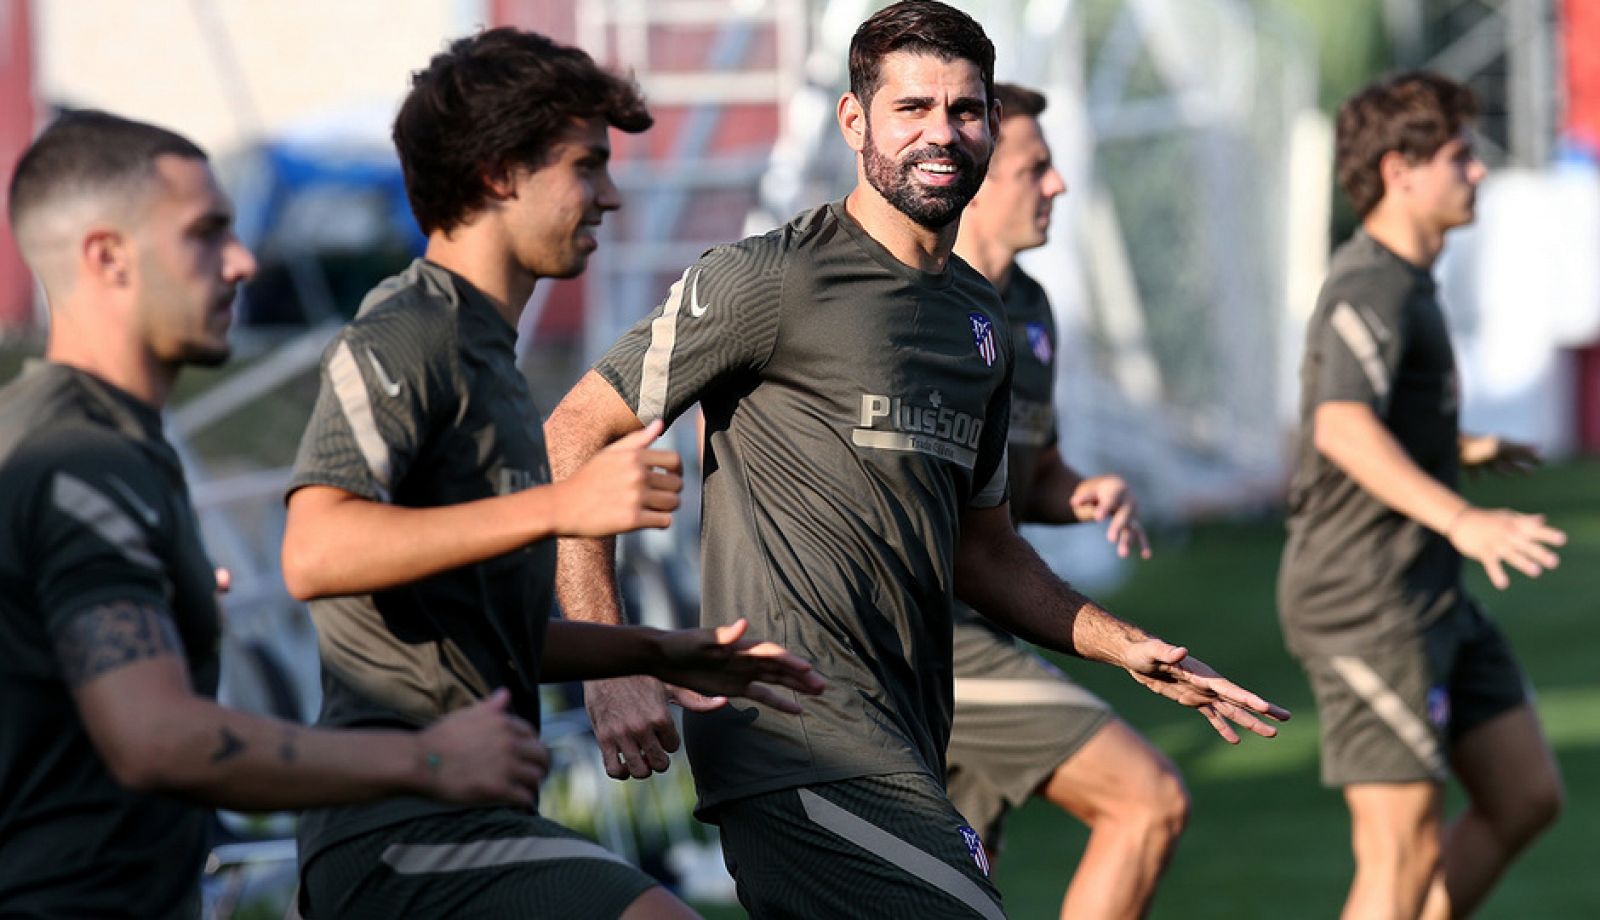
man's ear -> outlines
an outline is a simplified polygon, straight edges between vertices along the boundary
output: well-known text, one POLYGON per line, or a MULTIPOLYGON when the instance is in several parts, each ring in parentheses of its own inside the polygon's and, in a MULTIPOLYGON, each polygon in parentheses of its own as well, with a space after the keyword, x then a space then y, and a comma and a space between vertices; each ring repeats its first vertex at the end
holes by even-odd
POLYGON ((1379 174, 1383 184, 1383 192, 1387 194, 1403 187, 1409 174, 1411 164, 1400 152, 1391 150, 1383 154, 1378 165, 1379 174))
POLYGON ((859 153, 865 148, 866 141, 867 114, 864 106, 854 93, 847 92, 840 98, 837 108, 837 119, 842 135, 852 150, 859 153))
POLYGON ((122 231, 103 225, 95 225, 86 230, 80 239, 79 250, 79 273, 92 278, 105 287, 124 287, 131 283, 134 257, 130 240, 122 231))
POLYGON ((499 165, 492 168, 487 168, 482 171, 480 176, 485 188, 491 197, 503 201, 516 199, 516 183, 513 169, 504 165, 499 165))

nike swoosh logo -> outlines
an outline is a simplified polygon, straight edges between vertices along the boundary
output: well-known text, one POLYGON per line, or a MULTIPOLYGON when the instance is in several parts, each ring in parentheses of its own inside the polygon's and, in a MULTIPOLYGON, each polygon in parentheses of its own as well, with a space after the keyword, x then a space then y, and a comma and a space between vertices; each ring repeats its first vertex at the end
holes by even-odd
POLYGON ((132 505, 136 513, 148 527, 155 528, 160 524, 160 515, 158 510, 149 504, 130 487, 119 478, 113 475, 108 475, 107 480, 118 493, 132 505))
POLYGON ((698 283, 702 273, 697 269, 693 282, 691 284, 689 313, 693 317, 698 318, 704 315, 710 306, 700 302, 698 296, 698 283))
POLYGON ((388 397, 397 397, 401 391, 401 384, 390 377, 372 349, 366 350, 369 361, 377 376, 382 390, 388 397))

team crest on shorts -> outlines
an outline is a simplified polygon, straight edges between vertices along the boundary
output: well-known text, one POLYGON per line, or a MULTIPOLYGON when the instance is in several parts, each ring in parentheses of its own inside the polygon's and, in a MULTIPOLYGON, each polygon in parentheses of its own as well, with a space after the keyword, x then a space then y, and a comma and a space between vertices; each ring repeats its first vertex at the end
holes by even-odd
POLYGON ((1043 364, 1050 364, 1053 357, 1053 348, 1048 331, 1043 323, 1029 323, 1025 326, 1030 347, 1035 357, 1043 364))
POLYGON ((980 312, 971 312, 969 316, 973 336, 978 353, 984 360, 987 366, 992 366, 997 356, 997 347, 991 320, 980 312))
POLYGON ((958 829, 975 863, 986 878, 990 876, 990 865, 979 834, 976 830, 969 826, 964 825, 958 829))
POLYGON ((1451 706, 1450 699, 1447 689, 1442 685, 1437 685, 1430 688, 1426 696, 1427 715, 1430 722, 1436 729, 1443 729, 1449 725, 1451 714, 1451 706))

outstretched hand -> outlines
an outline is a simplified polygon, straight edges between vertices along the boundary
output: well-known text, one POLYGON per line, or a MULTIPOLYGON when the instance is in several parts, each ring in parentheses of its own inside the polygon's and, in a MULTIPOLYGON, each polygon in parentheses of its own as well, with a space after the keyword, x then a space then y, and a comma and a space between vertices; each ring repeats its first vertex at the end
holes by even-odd
POLYGON ((1240 739, 1230 722, 1263 737, 1275 737, 1277 728, 1257 716, 1263 716, 1282 723, 1292 717, 1290 712, 1235 684, 1198 659, 1189 655, 1186 648, 1172 645, 1153 637, 1137 644, 1130 653, 1126 668, 1134 679, 1152 691, 1200 712, 1220 735, 1231 744, 1237 744, 1240 739))
POLYGON ((1485 509, 1465 507, 1444 533, 1457 552, 1482 564, 1492 584, 1503 591, 1511 583, 1504 566, 1509 565, 1529 577, 1536 577, 1559 564, 1559 558, 1553 548, 1566 545, 1566 533, 1548 525, 1543 514, 1525 514, 1506 509, 1485 509))
MULTIPOLYGON (((664 634, 661 639, 664 660, 655 674, 661 679, 702 696, 692 708, 713 708, 725 703, 728 696, 744 697, 790 713, 801 712, 799 703, 779 687, 810 695, 820 694, 827 682, 813 671, 811 664, 771 641, 756 641, 743 638, 748 628, 748 621, 742 618, 732 624, 714 628, 680 630, 664 634)), ((687 705, 686 695, 680 692, 677 699, 687 705)))
POLYGON ((1459 452, 1462 465, 1470 473, 1474 474, 1486 470, 1500 475, 1525 474, 1542 465, 1542 458, 1537 447, 1492 435, 1462 435, 1460 439, 1459 452))
POLYGON ((1070 503, 1079 522, 1108 521, 1106 535, 1108 541, 1114 545, 1119 557, 1126 558, 1135 551, 1141 559, 1149 559, 1152 555, 1147 536, 1137 518, 1137 504, 1125 480, 1115 475, 1100 475, 1082 479, 1072 493, 1070 503))

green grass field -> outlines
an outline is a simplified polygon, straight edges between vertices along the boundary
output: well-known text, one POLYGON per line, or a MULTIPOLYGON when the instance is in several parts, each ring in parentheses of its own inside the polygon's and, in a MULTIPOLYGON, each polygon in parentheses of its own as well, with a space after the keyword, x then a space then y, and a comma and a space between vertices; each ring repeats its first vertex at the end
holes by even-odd
MULTIPOLYGON (((1312 918, 1337 916, 1352 871, 1344 807, 1337 793, 1320 787, 1317 775, 1318 726, 1304 677, 1282 649, 1272 596, 1283 529, 1278 520, 1196 526, 1179 544, 1158 541, 1155 558, 1140 566, 1124 588, 1101 599, 1110 609, 1192 649, 1207 661, 1297 713, 1275 741, 1249 737, 1237 748, 1222 743, 1201 718, 1152 695, 1115 670, 1072 660, 1062 662, 1072 675, 1111 702, 1124 717, 1175 758, 1187 779, 1194 803, 1191 821, 1152 911, 1157 918, 1312 918)), ((1572 538, 1559 569, 1536 581, 1519 577, 1506 593, 1495 592, 1477 570, 1469 583, 1510 635, 1539 692, 1539 707, 1565 776, 1569 802, 1560 823, 1514 867, 1478 916, 1493 918, 1579 918, 1600 916, 1600 674, 1593 650, 1600 640, 1600 462, 1592 461, 1545 471, 1527 479, 1469 482, 1466 493, 1476 502, 1544 512, 1572 538)), ((997 877, 1010 916, 1020 920, 1053 917, 1087 835, 1075 821, 1036 800, 1013 817, 997 877)), ((709 918, 735 918, 741 912, 706 908, 709 918)))

